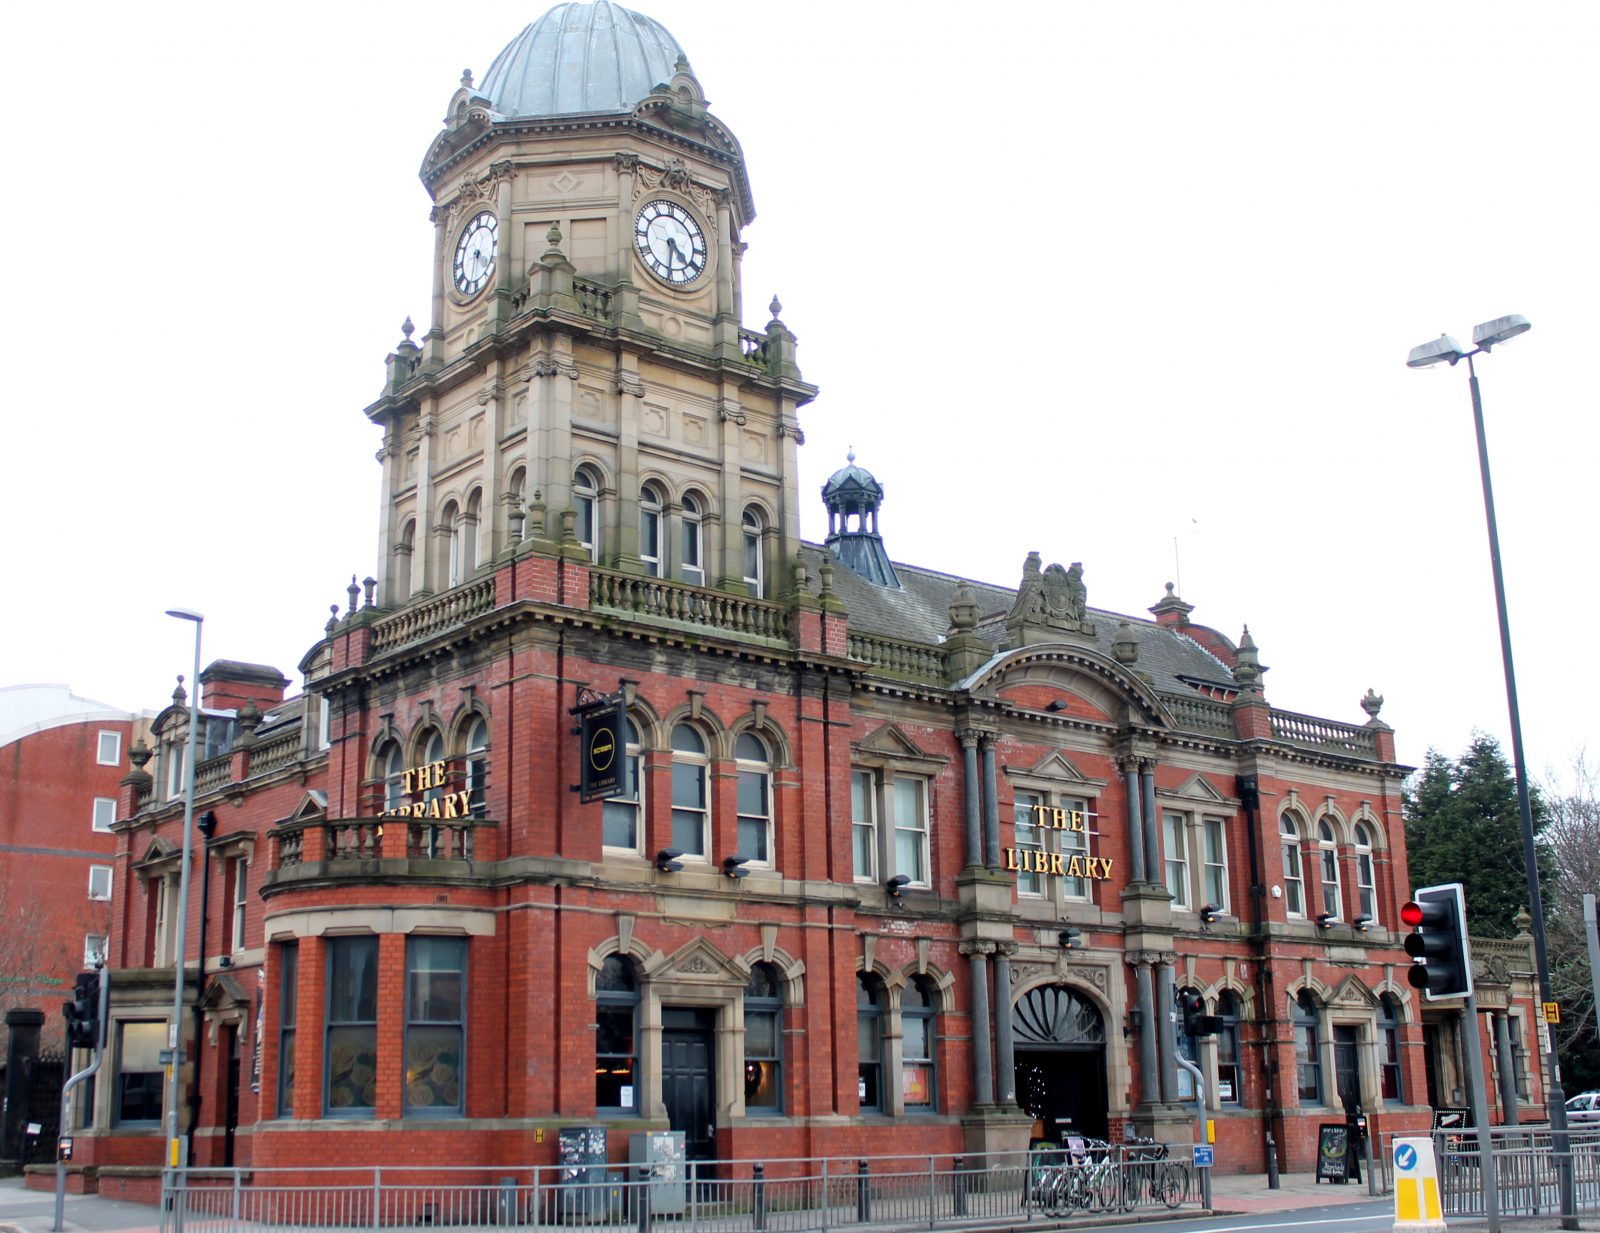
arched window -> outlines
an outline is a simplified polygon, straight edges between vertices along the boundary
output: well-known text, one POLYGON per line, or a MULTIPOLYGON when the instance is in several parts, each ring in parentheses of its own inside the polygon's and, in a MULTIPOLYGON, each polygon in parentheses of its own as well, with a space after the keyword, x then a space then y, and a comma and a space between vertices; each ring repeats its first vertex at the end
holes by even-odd
POLYGON ((737 852, 753 864, 766 865, 772 864, 773 836, 770 760, 766 747, 759 737, 747 732, 738 737, 735 750, 737 765, 737 852))
POLYGON ((403 773, 405 769, 405 758, 403 750, 399 743, 391 741, 383 755, 382 765, 384 778, 383 799, 383 807, 385 811, 397 809, 404 799, 403 786, 403 773))
POLYGON ((617 795, 606 799, 603 805, 603 846, 636 853, 642 850, 643 783, 640 774, 640 747, 637 729, 631 719, 624 715, 622 722, 625 756, 617 795))
POLYGON ((1319 823, 1318 834, 1319 870, 1321 892, 1322 912, 1337 920, 1343 917, 1338 852, 1336 834, 1329 819, 1325 817, 1319 823))
POLYGON ((869 973, 860 973, 858 977, 858 1093, 860 1108, 864 1111, 883 1111, 883 1014, 884 992, 881 980, 869 973))
POLYGON ((597 561, 601 530, 600 507, 599 503, 600 485, 596 472, 588 466, 580 466, 575 470, 573 482, 573 508, 576 514, 575 527, 576 538, 586 551, 592 561, 597 561))
MULTIPOLYGON (((429 803, 443 799, 449 772, 435 780, 434 773, 446 757, 444 737, 438 730, 431 730, 421 746, 423 771, 418 772, 418 780, 427 775, 429 786, 422 790, 422 800, 429 803)), ((409 856, 422 859, 439 859, 448 850, 442 839, 440 827, 428 826, 424 828, 410 827, 409 856)))
POLYGON ((1305 916, 1304 877, 1301 857, 1300 834, 1297 817, 1292 813, 1284 813, 1280 819, 1280 839, 1282 847, 1282 863, 1285 903, 1288 916, 1292 918, 1305 916))
POLYGON ((639 1109, 637 1081, 637 1019, 640 999, 633 965, 625 956, 613 955, 606 958, 596 978, 596 1106, 598 1111, 616 1113, 637 1113, 639 1109))
POLYGON ((710 812, 707 786, 708 762, 704 740, 695 729, 686 724, 677 724, 671 734, 672 760, 672 846, 687 855, 703 857, 707 854, 710 825, 710 812))
POLYGON ((1290 1009, 1295 1041, 1297 1080, 1299 1102, 1303 1105, 1324 1103, 1320 1037, 1318 1011, 1310 993, 1302 990, 1290 1009))
POLYGON ((1241 1005, 1237 994, 1230 990, 1224 990, 1217 998, 1217 1016, 1220 1022, 1217 1037, 1217 1098, 1219 1103, 1237 1105, 1242 1102, 1242 1072, 1239 1042, 1239 1026, 1241 1018, 1241 1005))
POLYGON ((639 554, 646 576, 662 577, 661 527, 663 508, 663 501, 660 490, 654 483, 647 483, 641 488, 639 503, 639 554))
POLYGON ((1391 994, 1385 993, 1380 996, 1377 1025, 1380 1066, 1380 1096, 1385 1103, 1404 1104, 1400 1050, 1400 1018, 1397 1004, 1391 994))
POLYGON ((393 594, 389 597, 391 605, 398 605, 407 602, 411 596, 412 564, 415 545, 416 523, 414 519, 406 520, 394 550, 393 581, 393 594))
POLYGON ((938 993, 933 981, 924 975, 916 975, 902 996, 902 1091, 906 1112, 933 1112, 936 1107, 935 1029, 938 1006, 938 993))
POLYGON ((752 507, 744 511, 742 522, 744 582, 750 596, 760 598, 765 596, 763 548, 762 541, 764 529, 764 523, 759 511, 752 507))
POLYGON ((463 580, 464 547, 463 542, 463 520, 460 509, 454 501, 449 501, 443 508, 438 529, 443 541, 443 561, 445 586, 450 587, 458 586, 463 580))
POLYGON ((470 579, 482 557, 480 538, 481 534, 482 489, 474 489, 469 496, 466 508, 461 519, 461 583, 470 579))
POLYGON ((777 969, 765 962, 754 964, 744 995, 745 1106, 748 1113, 780 1114, 782 1110, 782 987, 777 969))
POLYGON ((700 498, 691 493, 683 496, 680 526, 680 569, 683 581, 698 586, 705 586, 703 530, 703 510, 700 498))
POLYGON ((1375 925, 1380 921, 1376 908, 1375 877, 1372 829, 1364 822, 1358 822, 1354 829, 1356 857, 1356 871, 1358 898, 1358 914, 1367 917, 1370 924, 1375 925))
POLYGON ((468 806, 470 813, 475 817, 482 817, 486 810, 486 786, 488 767, 488 750, 489 732, 487 722, 481 716, 473 719, 467 731, 465 743, 466 775, 466 787, 469 793, 468 806))
POLYGON ((515 542, 513 531, 518 524, 509 516, 514 512, 522 512, 522 525, 524 536, 527 531, 525 490, 526 480, 525 469, 518 467, 513 469, 509 476, 505 504, 508 512, 507 523, 507 542, 515 542))

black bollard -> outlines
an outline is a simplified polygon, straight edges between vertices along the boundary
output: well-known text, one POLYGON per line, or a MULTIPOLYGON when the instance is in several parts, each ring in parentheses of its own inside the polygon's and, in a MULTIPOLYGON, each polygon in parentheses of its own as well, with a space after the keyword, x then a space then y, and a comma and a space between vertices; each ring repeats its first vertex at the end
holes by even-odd
POLYGON ((871 1219, 871 1207, 869 1173, 869 1161, 861 1158, 858 1163, 858 1209, 857 1218, 859 1223, 868 1223, 871 1219))
POLYGON ((753 1167, 753 1198, 752 1211, 753 1229, 758 1233, 766 1228, 767 1203, 765 1190, 764 1163, 757 1162, 753 1167))
POLYGON ((964 1170, 964 1157, 956 1156, 953 1161, 953 1197, 954 1215, 959 1217, 967 1215, 967 1180, 964 1170))
POLYGON ((640 1233, 648 1233, 651 1221, 650 1206, 650 1195, 653 1170, 651 1166, 641 1166, 638 1172, 639 1181, 635 1198, 637 1218, 637 1228, 640 1233))

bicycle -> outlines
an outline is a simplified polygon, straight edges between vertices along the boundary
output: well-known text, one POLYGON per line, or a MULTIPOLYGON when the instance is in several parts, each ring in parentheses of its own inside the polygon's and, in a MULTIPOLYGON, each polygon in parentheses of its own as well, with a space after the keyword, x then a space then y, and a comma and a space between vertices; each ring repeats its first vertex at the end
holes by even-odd
POLYGON ((1173 1208, 1180 1206, 1187 1197, 1189 1185, 1187 1168, 1180 1162, 1170 1159, 1167 1145, 1152 1138, 1130 1136, 1125 1142, 1118 1203, 1120 1210, 1127 1211, 1146 1200, 1173 1208))

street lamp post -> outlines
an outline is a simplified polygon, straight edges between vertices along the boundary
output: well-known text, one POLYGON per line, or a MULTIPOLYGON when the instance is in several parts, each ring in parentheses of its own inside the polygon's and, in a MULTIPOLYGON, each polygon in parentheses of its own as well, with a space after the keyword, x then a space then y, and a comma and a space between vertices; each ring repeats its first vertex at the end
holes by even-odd
MULTIPOLYGON (((1500 550, 1491 481, 1480 389, 1473 358, 1531 329, 1531 324, 1521 315, 1509 315, 1474 327, 1472 350, 1465 350, 1447 334, 1412 349, 1407 366, 1420 369, 1443 361, 1453 366, 1462 359, 1467 361, 1497 609, 1523 845, 1524 860, 1541 1003, 1553 1002, 1536 851, 1536 840, 1531 811, 1500 550)), ((1546 1092, 1550 1125, 1555 1140, 1563 1229, 1577 1229, 1565 1102, 1554 1035, 1547 1023, 1541 1023, 1548 1075, 1546 1092)))
POLYGON ((197 738, 200 719, 200 664, 203 615, 190 609, 172 608, 165 615, 194 623, 194 664, 190 687, 189 718, 185 759, 183 837, 173 954, 175 971, 173 1008, 168 1032, 167 1157, 169 1188, 175 1179, 173 1172, 187 1163, 179 1128, 181 1092, 181 1075, 184 1058, 181 1043, 184 1006, 186 959, 186 936, 194 811, 197 738))

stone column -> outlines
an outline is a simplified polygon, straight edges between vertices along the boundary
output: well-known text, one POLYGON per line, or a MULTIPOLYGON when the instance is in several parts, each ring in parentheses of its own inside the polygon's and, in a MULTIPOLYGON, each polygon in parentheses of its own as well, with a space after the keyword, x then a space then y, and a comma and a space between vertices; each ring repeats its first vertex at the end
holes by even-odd
POLYGON ((1142 821, 1146 852, 1146 875, 1149 881, 1164 885, 1165 875, 1155 794, 1154 771, 1154 760, 1142 759, 1140 763, 1140 785, 1142 804, 1142 821))
POLYGON ((1149 1105, 1159 1103, 1161 1099, 1157 1042, 1156 1007, 1153 991, 1152 970, 1153 958, 1142 954, 1135 954, 1128 959, 1135 967, 1137 1009, 1140 1013, 1141 1023, 1138 1039, 1140 1070, 1140 1096, 1142 1104, 1149 1105))
POLYGON ((513 247, 520 248, 520 236, 513 236, 512 198, 513 174, 510 160, 494 163, 489 170, 495 193, 495 209, 497 229, 497 251, 494 275, 495 291, 488 308, 488 328, 493 332, 499 333, 509 321, 514 312, 511 301, 516 288, 518 266, 526 266, 526 259, 519 261, 520 253, 513 254, 513 247))
POLYGON ((1173 954, 1163 953, 1156 965, 1153 978, 1156 986, 1160 1076, 1162 1096, 1166 1103, 1179 1103, 1176 1031, 1174 1021, 1175 1003, 1173 983, 1173 965, 1177 956, 1173 954))
POLYGON ((385 431, 383 442, 376 455, 382 469, 382 502, 377 576, 381 581, 380 603, 388 606, 396 602, 400 569, 410 561, 400 562, 395 551, 400 529, 394 499, 398 476, 403 473, 403 461, 400 451, 399 436, 392 421, 385 431))
POLYGON ((994 1103, 994 1090, 992 1060, 993 1031, 990 1014, 988 955, 993 949, 993 943, 969 941, 960 944, 960 952, 968 955, 972 985, 972 1019, 974 1103, 978 1105, 990 1105, 994 1103))
MULTIPOLYGON (((447 298, 449 256, 448 249, 448 230, 453 207, 436 206, 429 215, 435 227, 430 327, 424 340, 423 363, 425 370, 435 370, 443 364, 444 327, 447 298)), ((425 524, 419 516, 419 534, 425 524)))
POLYGON ((1519 1124, 1515 1069, 1515 1056, 1510 1031, 1508 1013, 1496 1010, 1493 1014, 1493 1020, 1499 1092, 1505 1125, 1515 1126, 1519 1124))
POLYGON ((1137 759, 1128 758, 1121 763, 1127 801, 1126 825, 1131 861, 1130 880, 1137 882, 1146 880, 1144 835, 1137 759))
MULTIPOLYGON (((643 571, 640 556, 640 493, 641 483, 638 438, 640 401, 645 396, 645 387, 637 371, 637 356, 625 352, 619 353, 613 381, 618 426, 617 499, 615 503, 618 534, 616 562, 622 569, 643 571)), ((668 563, 672 524, 665 510, 670 493, 664 490, 657 549, 662 577, 670 577, 668 563)))
MULTIPOLYGON (((493 361, 493 377, 479 393, 479 403, 484 409, 482 444, 483 489, 479 511, 478 548, 474 556, 475 568, 494 561, 507 542, 508 536, 502 495, 504 478, 500 455, 500 443, 506 387, 500 377, 502 360, 493 361), (486 523, 487 533, 480 528, 486 523)), ((504 254, 504 230, 502 230, 501 250, 504 254)))
POLYGON ((707 582, 724 591, 741 595, 745 593, 743 552, 744 546, 743 517, 745 502, 741 471, 740 433, 749 418, 735 398, 723 397, 718 399, 718 425, 713 431, 717 434, 719 475, 717 498, 723 521, 722 557, 707 582))
POLYGON ((984 733, 981 738, 983 761, 982 783, 983 799, 983 814, 986 850, 986 862, 989 867, 998 869, 1001 864, 996 778, 995 739, 994 734, 984 733))
POLYGON ((963 757, 966 852, 966 866, 983 865, 984 859, 979 797, 980 788, 977 755, 978 733, 967 728, 959 733, 963 757))
POLYGON ((443 589, 447 582, 438 578, 438 547, 434 522, 436 511, 432 508, 434 497, 433 468, 434 404, 430 397, 419 414, 416 430, 419 440, 416 519, 411 594, 415 595, 428 594, 443 589))
POLYGON ((997 1101, 1003 1108, 1016 1106, 1014 1048, 1013 1035, 1010 955, 1016 951, 1016 943, 997 943, 994 962, 995 996, 994 1026, 996 1043, 997 1101))

